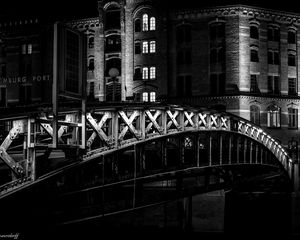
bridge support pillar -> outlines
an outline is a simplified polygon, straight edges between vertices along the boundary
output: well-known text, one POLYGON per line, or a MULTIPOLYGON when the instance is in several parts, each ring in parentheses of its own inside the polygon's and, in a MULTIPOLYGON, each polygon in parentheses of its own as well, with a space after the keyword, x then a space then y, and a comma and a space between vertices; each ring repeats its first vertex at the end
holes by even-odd
POLYGON ((32 181, 34 181, 36 177, 36 157, 35 142, 36 138, 35 133, 35 127, 36 127, 34 119, 29 118, 28 120, 27 129, 27 153, 26 172, 26 177, 31 178, 32 181))

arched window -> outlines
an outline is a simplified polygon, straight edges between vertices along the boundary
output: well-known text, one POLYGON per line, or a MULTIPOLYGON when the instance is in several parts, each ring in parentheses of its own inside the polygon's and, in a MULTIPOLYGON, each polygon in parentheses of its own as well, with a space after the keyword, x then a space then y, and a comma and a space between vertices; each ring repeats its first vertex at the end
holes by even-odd
POLYGON ((291 128, 295 129, 298 128, 298 109, 294 108, 288 108, 288 127, 291 128))
POLYGON ((142 78, 141 68, 140 67, 136 67, 135 69, 134 76, 134 80, 141 80, 142 78))
POLYGON ((259 39, 259 35, 258 26, 254 25, 251 25, 250 28, 250 38, 257 39, 259 39))
POLYGON ((148 79, 148 68, 147 67, 143 67, 142 76, 143 79, 148 79))
POLYGON ((150 41, 150 53, 155 53, 156 51, 156 42, 154 41, 150 41))
POLYGON ((153 30, 157 29, 156 28, 156 21, 155 17, 151 17, 150 20, 150 31, 153 30))
POLYGON ((141 30, 141 20, 140 19, 136 19, 135 22, 135 32, 140 32, 141 30))
POLYGON ((274 41, 278 42, 280 39, 280 32, 279 28, 274 26, 270 26, 268 29, 268 40, 270 41, 274 41))
POLYGON ((149 15, 145 14, 143 16, 143 31, 148 31, 148 16, 149 15))
POLYGON ((250 107, 250 121, 254 123, 255 124, 259 125, 260 123, 260 110, 258 106, 252 105, 250 107))
POLYGON ((143 43, 143 53, 148 53, 148 43, 149 42, 145 41, 143 43))
POLYGON ((280 123, 280 118, 281 110, 278 106, 274 105, 269 107, 268 106, 267 119, 267 123, 268 127, 273 128, 280 128, 281 124, 280 123))
POLYGON ((89 58, 88 70, 89 70, 93 71, 94 69, 94 60, 92 57, 90 60, 89 58))

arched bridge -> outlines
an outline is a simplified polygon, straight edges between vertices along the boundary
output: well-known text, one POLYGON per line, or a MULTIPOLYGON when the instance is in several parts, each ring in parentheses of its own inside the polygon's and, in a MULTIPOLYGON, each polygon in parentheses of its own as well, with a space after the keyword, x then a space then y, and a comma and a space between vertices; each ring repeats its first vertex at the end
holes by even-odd
MULTIPOLYGON (((89 198, 90 191, 101 191, 94 195, 92 202, 98 202, 103 215, 114 211, 113 206, 103 209, 103 198, 108 203, 113 203, 114 195, 111 191, 120 191, 124 196, 129 193, 133 197, 129 205, 133 207, 138 205, 138 182, 146 183, 153 187, 157 179, 167 186, 173 186, 172 177, 177 174, 197 174, 202 169, 218 167, 230 168, 236 166, 268 166, 280 170, 293 180, 293 162, 282 146, 262 129, 246 120, 224 112, 183 106, 154 104, 150 105, 138 104, 113 106, 96 106, 89 108, 86 113, 75 109, 61 110, 57 117, 45 108, 23 114, 19 113, 10 116, 2 117, 0 122, 2 129, 2 142, 0 148, 0 157, 5 164, 1 166, 1 176, 0 198, 3 202, 25 191, 28 195, 39 194, 41 188, 48 189, 58 194, 65 207, 70 205, 78 195, 84 193, 85 200, 89 198), (98 188, 107 189, 104 193, 98 188), (121 185, 124 187, 110 188, 121 185)), ((42 208, 40 200, 38 205, 42 208)))

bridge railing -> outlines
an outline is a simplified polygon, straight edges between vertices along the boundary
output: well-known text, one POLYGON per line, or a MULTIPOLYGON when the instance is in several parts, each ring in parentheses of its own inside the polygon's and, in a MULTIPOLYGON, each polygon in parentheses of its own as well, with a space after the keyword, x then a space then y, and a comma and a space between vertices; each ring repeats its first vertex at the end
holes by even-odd
POLYGON ((284 148, 261 128, 244 119, 227 113, 176 105, 165 105, 157 104, 145 105, 126 104, 114 106, 102 106, 90 108, 86 114, 76 110, 64 111, 59 112, 58 121, 58 128, 54 130, 53 118, 51 114, 38 111, 27 116, 8 118, 4 116, 0 122, 4 126, 1 135, 5 134, 0 147, 0 157, 10 169, 13 174, 12 182, 1 188, 10 189, 16 185, 21 185, 35 180, 37 176, 36 171, 36 162, 39 154, 48 157, 50 152, 57 149, 64 151, 63 157, 67 158, 70 154, 85 161, 98 157, 107 151, 113 151, 147 140, 188 131, 219 131, 234 132, 247 136, 266 147, 275 155, 291 176, 292 174, 293 163, 284 148), (57 131, 57 148, 53 148, 53 131, 57 131), (86 145, 83 152, 76 151, 86 145))

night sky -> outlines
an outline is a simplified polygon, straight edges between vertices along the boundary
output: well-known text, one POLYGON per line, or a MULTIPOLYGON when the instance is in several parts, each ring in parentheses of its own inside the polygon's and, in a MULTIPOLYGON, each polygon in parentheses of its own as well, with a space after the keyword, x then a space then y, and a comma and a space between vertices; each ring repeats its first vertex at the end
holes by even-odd
MULTIPOLYGON (((39 0, 41 1, 33 0, 5 0, 2 2, 1 0, 0 15, 2 18, 16 16, 42 16, 46 17, 50 16, 62 19, 73 19, 80 18, 95 17, 98 15, 97 10, 97 0, 75 0, 71 1, 59 0, 39 0)), ((300 8, 295 0, 286 0, 282 1, 276 0, 271 1, 269 0, 186 0, 182 1, 176 0, 160 0, 159 2, 169 3, 173 7, 182 9, 187 8, 209 7, 220 6, 228 4, 241 4, 253 6, 257 6, 285 11, 297 12, 300 13, 300 8)))

